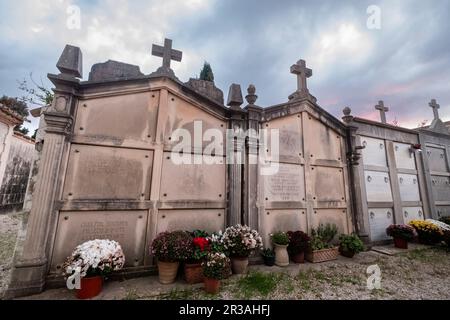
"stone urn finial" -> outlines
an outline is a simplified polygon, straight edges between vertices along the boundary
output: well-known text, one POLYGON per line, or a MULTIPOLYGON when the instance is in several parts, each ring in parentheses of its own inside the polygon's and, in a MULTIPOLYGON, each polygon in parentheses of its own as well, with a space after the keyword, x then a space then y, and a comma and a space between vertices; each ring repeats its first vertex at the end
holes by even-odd
POLYGON ((354 117, 351 114, 352 111, 350 107, 345 107, 343 110, 344 117, 342 118, 345 123, 348 123, 352 121, 354 117))
POLYGON ((247 90, 248 94, 246 97, 246 99, 249 105, 254 105, 254 104, 258 98, 259 97, 255 94, 256 92, 256 87, 252 84, 250 84, 247 90))

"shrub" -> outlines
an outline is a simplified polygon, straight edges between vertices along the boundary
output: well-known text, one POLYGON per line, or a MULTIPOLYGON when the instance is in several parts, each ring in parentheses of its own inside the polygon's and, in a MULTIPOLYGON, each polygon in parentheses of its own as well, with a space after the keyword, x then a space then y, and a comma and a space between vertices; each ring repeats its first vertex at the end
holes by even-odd
POLYGON ((389 226, 386 230, 386 234, 391 237, 395 238, 399 238, 407 241, 411 241, 415 239, 417 237, 417 233, 415 229, 411 226, 405 225, 398 225, 394 224, 389 226))
POLYGON ((294 231, 296 232, 289 231, 287 234, 289 238, 289 242, 288 251, 290 255, 294 255, 299 253, 304 252, 308 249, 310 238, 307 234, 301 231, 294 231))
POLYGON ((271 234, 272 244, 283 245, 288 245, 289 243, 289 238, 286 232, 277 232, 273 234, 271 234))
POLYGON ((340 247, 341 251, 345 251, 357 253, 364 251, 364 245, 360 238, 355 234, 349 235, 343 235, 345 234, 341 235, 339 239, 340 243, 340 247))
POLYGON ((92 240, 84 243, 76 247, 72 254, 67 259, 63 266, 64 275, 69 276, 79 269, 81 278, 107 275, 113 271, 117 271, 123 268, 125 261, 125 256, 119 243, 111 240, 92 240))
POLYGON ((231 256, 238 257, 248 257, 252 251, 262 248, 262 239, 256 230, 252 230, 249 226, 235 225, 237 226, 228 227, 225 231, 223 235, 223 243, 225 248, 231 256))
POLYGON ((334 247, 333 241, 337 233, 337 226, 334 224, 325 224, 327 225, 320 224, 317 229, 312 229, 311 236, 310 245, 310 249, 315 250, 313 251, 327 249, 334 247))
POLYGON ((187 232, 183 231, 176 231, 172 232, 164 232, 159 234, 154 240, 151 247, 151 253, 155 256, 161 261, 166 262, 174 262, 182 260, 186 260, 190 259, 193 255, 193 239, 191 235, 187 232))
POLYGON ((203 262, 203 273, 206 278, 221 280, 226 278, 228 276, 228 272, 230 265, 230 260, 224 253, 220 253, 216 252, 217 253, 209 253, 206 258, 206 261, 203 262))
POLYGON ((443 232, 439 227, 432 223, 427 221, 418 220, 414 220, 409 223, 409 224, 416 229, 417 233, 418 233, 419 241, 424 244, 434 244, 438 243, 442 240, 443 232))
POLYGON ((446 216, 448 217, 442 217, 438 220, 448 225, 450 225, 450 216, 446 216))

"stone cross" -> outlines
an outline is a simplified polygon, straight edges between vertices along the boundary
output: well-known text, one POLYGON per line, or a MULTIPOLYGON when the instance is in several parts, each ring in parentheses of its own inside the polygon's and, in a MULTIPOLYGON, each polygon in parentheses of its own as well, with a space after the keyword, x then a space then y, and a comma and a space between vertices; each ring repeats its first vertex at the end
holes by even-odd
POLYGON ((438 110, 440 107, 440 106, 435 99, 432 99, 430 103, 429 102, 429 106, 433 109, 434 114, 434 118, 435 120, 439 119, 439 114, 438 110))
POLYGON ((163 63, 162 67, 165 68, 170 69, 171 60, 178 61, 179 63, 182 59, 182 52, 177 50, 172 49, 172 40, 166 38, 164 42, 164 47, 157 45, 153 44, 152 47, 152 55, 160 57, 164 58, 163 59, 163 63))
POLYGON ((307 78, 311 77, 312 75, 312 70, 307 68, 304 60, 299 60, 297 63, 291 66, 291 73, 297 75, 298 87, 298 91, 304 92, 308 92, 307 83, 307 78))
POLYGON ((390 111, 389 110, 389 108, 384 106, 384 102, 383 101, 379 101, 378 105, 374 106, 376 107, 374 108, 380 111, 381 122, 385 124, 387 123, 386 118, 386 112, 390 111))

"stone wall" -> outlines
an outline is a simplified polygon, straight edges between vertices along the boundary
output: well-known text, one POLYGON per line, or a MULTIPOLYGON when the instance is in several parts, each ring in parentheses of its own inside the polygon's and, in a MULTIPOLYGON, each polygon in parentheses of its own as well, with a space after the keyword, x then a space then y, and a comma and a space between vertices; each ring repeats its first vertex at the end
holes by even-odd
POLYGON ((9 153, 4 174, 2 183, 0 189, 0 211, 18 210, 22 209, 23 204, 32 162, 34 154, 34 142, 29 139, 18 134, 15 134, 10 141, 9 153))

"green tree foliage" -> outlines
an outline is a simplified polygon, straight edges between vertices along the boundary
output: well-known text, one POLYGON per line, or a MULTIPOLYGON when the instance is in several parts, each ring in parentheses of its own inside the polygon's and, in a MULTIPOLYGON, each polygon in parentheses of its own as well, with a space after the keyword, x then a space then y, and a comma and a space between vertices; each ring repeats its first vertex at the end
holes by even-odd
POLYGON ((53 92, 45 87, 41 78, 41 84, 38 84, 33 78, 31 72, 30 75, 31 84, 25 79, 19 83, 19 89, 27 94, 21 99, 25 102, 28 102, 34 105, 47 106, 51 104, 53 100, 54 96, 53 92))
POLYGON ((211 67, 209 63, 207 62, 205 62, 203 68, 200 73, 200 80, 211 81, 209 82, 214 82, 214 75, 211 67))
POLYGON ((2 104, 15 112, 23 117, 27 117, 29 114, 28 106, 27 106, 26 102, 22 101, 17 98, 14 98, 3 95, 0 99, 0 104, 2 104))

